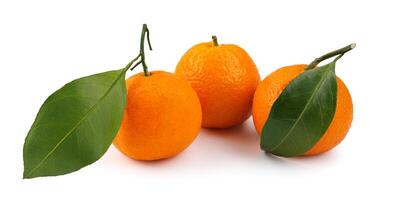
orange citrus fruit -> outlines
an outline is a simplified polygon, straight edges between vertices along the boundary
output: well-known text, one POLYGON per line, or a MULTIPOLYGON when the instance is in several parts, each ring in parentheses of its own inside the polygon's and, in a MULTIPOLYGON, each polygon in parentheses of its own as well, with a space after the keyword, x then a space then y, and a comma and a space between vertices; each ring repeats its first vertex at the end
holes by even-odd
POLYGON ((202 113, 199 100, 195 92, 186 80, 173 74, 161 71, 154 71, 148 76, 144 76, 144 73, 137 74, 127 79, 126 83, 127 91, 127 101, 126 108, 119 131, 114 141, 114 145, 123 153, 131 158, 139 160, 156 160, 171 157, 181 152, 191 144, 198 134, 200 129, 202 113))
MULTIPOLYGON (((258 86, 254 96, 253 105, 253 119, 255 127, 258 133, 261 134, 262 129, 269 115, 273 104, 292 79, 304 72, 307 65, 301 64, 303 65, 295 65, 283 67, 273 72, 264 79, 258 86)), ((343 140, 350 128, 353 116, 353 106, 351 96, 348 89, 341 79, 337 77, 337 102, 336 109, 333 120, 325 133, 319 141, 308 151, 303 155, 313 155, 325 152, 333 148, 343 140)))
POLYGON ((252 101, 255 90, 260 80, 259 74, 255 64, 246 51, 236 45, 230 44, 224 44, 218 45, 215 35, 213 37, 213 42, 201 43, 194 46, 185 53, 177 65, 175 73, 185 77, 198 94, 202 108, 203 115, 202 126, 209 128, 225 128, 240 124, 246 120, 251 114, 252 101))

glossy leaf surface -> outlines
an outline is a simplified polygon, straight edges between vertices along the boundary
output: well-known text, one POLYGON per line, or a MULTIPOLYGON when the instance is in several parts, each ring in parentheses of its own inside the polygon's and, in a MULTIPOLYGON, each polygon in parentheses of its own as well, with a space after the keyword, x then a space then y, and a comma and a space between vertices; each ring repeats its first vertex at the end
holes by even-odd
POLYGON ((278 98, 273 105, 268 118, 262 130, 261 141, 261 148, 266 151, 276 155, 288 157, 298 156, 302 155, 313 147, 324 134, 332 121, 336 107, 336 97, 337 87, 335 71, 335 60, 327 65, 308 70, 301 74, 291 81, 278 98))
POLYGON ((125 69, 121 69, 97 74, 77 79, 67 84, 48 97, 40 109, 32 126, 25 140, 24 149, 24 178, 32 178, 40 176, 50 176, 66 174, 75 171, 96 161, 103 155, 111 144, 119 128, 125 107, 126 102, 125 69))

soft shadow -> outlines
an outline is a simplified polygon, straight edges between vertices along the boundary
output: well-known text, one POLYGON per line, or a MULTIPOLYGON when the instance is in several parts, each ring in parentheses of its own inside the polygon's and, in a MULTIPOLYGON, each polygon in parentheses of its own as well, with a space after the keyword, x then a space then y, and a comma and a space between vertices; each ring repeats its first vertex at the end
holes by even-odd
POLYGON ((324 153, 316 155, 308 156, 303 156, 286 158, 277 156, 269 153, 264 153, 265 157, 269 160, 281 165, 300 166, 306 166, 311 165, 309 166, 318 165, 328 165, 336 160, 338 156, 337 157, 337 152, 333 151, 329 151, 324 153))
POLYGON ((307 156, 303 156, 292 158, 288 158, 290 159, 294 162, 298 162, 302 164, 306 164, 310 165, 315 164, 329 164, 332 162, 336 161, 338 158, 338 152, 336 149, 316 155, 307 156))
POLYGON ((249 155, 256 155, 260 151, 259 146, 259 137, 255 130, 247 121, 240 125, 236 126, 230 128, 222 129, 202 128, 201 134, 216 140, 219 145, 225 145, 230 146, 234 153, 244 154, 249 155))
POLYGON ((150 168, 154 168, 178 165, 182 163, 200 163, 204 161, 207 162, 213 162, 213 159, 219 161, 223 159, 228 160, 228 157, 238 156, 248 160, 248 162, 259 162, 263 164, 267 163, 290 168, 305 168, 309 166, 323 166, 335 162, 338 158, 338 151, 334 150, 321 154, 313 156, 305 156, 290 158, 279 157, 269 153, 264 153, 260 148, 260 137, 257 133, 253 125, 248 120, 240 125, 225 129, 216 129, 202 128, 199 136, 191 146, 191 149, 188 149, 173 157, 154 161, 140 161, 131 159, 119 152, 116 148, 112 147, 109 153, 113 154, 112 158, 112 162, 116 161, 121 162, 127 162, 137 166, 141 166, 150 168))
MULTIPOLYGON (((150 161, 140 160, 135 160, 123 154, 122 152, 118 151, 116 147, 112 146, 111 150, 110 148, 110 153, 113 154, 112 158, 112 162, 115 162, 117 159, 117 162, 127 162, 131 164, 138 165, 140 165, 150 167, 163 166, 171 164, 177 160, 179 156, 177 155, 169 158, 157 160, 150 161)), ((180 153, 183 154, 184 152, 180 153)))

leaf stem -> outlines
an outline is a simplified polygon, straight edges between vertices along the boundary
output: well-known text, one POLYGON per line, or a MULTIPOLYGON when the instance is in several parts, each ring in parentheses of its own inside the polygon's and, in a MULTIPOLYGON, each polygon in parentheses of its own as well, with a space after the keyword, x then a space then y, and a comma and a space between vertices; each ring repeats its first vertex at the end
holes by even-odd
POLYGON ((219 46, 217 39, 217 38, 214 34, 212 37, 212 41, 214 46, 219 46))
POLYGON ((124 68, 124 72, 126 72, 128 69, 133 70, 136 66, 135 65, 130 69, 130 68, 140 57, 140 55, 138 55, 138 56, 128 63, 124 68))
POLYGON ((351 44, 344 47, 333 51, 326 54, 322 56, 317 58, 308 65, 305 69, 308 70, 315 68, 319 63, 329 58, 339 55, 339 56, 336 60, 343 56, 345 53, 355 48, 356 44, 354 43, 351 44))

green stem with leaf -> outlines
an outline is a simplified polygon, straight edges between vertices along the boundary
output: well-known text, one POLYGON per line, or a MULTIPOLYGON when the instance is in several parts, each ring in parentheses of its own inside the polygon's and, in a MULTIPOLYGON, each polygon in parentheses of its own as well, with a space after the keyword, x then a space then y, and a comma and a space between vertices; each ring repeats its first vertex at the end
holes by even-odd
POLYGON ((141 35, 140 44, 140 52, 136 58, 135 58, 126 65, 125 70, 126 72, 134 63, 134 66, 129 70, 133 70, 134 68, 140 64, 142 64, 144 73, 144 76, 150 76, 150 71, 149 73, 148 68, 145 59, 145 55, 144 51, 145 47, 145 37, 147 40, 150 51, 152 48, 149 35, 149 30, 147 26, 147 24, 143 24, 141 35), (136 62, 137 60, 138 62, 136 62), (139 61, 138 60, 139 58, 139 61))
POLYGON ((315 68, 319 63, 325 60, 335 56, 339 55, 337 59, 336 60, 343 56, 345 53, 355 48, 356 44, 354 43, 353 43, 349 45, 339 49, 333 51, 326 54, 322 56, 317 58, 306 67, 305 69, 308 70, 315 68))

